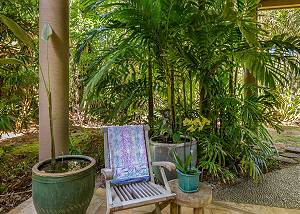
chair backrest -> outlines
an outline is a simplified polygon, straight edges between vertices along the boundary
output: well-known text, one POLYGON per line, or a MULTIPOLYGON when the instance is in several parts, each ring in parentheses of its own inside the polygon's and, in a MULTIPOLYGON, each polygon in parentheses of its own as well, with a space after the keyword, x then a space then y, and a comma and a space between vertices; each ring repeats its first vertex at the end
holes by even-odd
POLYGON ((149 181, 151 178, 151 170, 149 164, 150 160, 149 152, 146 144, 145 127, 142 125, 130 125, 128 126, 109 126, 104 128, 105 156, 105 167, 113 170, 113 177, 112 184, 126 184, 136 182, 149 181))

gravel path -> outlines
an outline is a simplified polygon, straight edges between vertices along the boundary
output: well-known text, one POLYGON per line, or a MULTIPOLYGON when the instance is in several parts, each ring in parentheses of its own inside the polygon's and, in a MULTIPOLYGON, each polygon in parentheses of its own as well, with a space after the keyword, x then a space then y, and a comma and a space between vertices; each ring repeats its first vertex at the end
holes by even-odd
POLYGON ((277 171, 271 172, 266 174, 262 182, 258 184, 254 184, 251 180, 245 180, 233 186, 224 188, 223 189, 219 188, 215 189, 213 193, 214 200, 230 201, 232 202, 254 204, 268 206, 272 206, 276 207, 300 209, 300 165, 296 165, 277 171))

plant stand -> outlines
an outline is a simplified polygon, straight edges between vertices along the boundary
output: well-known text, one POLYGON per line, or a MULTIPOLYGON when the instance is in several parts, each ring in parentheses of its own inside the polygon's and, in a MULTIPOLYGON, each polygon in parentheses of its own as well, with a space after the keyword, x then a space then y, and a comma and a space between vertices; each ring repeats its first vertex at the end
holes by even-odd
POLYGON ((176 194, 176 198, 171 202, 170 210, 170 214, 180 214, 181 212, 181 206, 187 207, 194 208, 194 214, 204 214, 204 209, 202 209, 212 203, 212 188, 209 186, 203 183, 199 183, 199 189, 197 192, 193 193, 185 193, 181 191, 178 187, 178 181, 179 180, 175 179, 170 181, 169 180, 170 187, 172 192, 176 194))

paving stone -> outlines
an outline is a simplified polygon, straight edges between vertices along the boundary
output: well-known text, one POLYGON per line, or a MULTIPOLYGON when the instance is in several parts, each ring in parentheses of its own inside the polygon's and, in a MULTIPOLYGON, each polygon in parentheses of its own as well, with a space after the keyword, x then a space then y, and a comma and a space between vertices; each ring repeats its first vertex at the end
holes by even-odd
POLYGON ((274 144, 274 147, 278 150, 284 150, 286 146, 285 144, 281 143, 278 143, 274 144))
POLYGON ((288 147, 284 149, 288 152, 299 153, 300 153, 300 147, 288 147))
POLYGON ((291 153, 283 152, 284 153, 280 153, 280 157, 281 156, 289 158, 300 158, 300 154, 295 153, 291 153))
POLYGON ((291 158, 284 157, 280 156, 273 156, 272 158, 274 159, 282 162, 295 164, 298 163, 297 161, 291 158))

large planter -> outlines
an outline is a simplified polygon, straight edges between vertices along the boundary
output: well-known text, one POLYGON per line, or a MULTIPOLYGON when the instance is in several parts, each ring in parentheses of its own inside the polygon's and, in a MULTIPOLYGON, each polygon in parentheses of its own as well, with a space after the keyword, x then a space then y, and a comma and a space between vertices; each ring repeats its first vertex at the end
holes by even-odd
POLYGON ((32 195, 35 208, 38 214, 55 214, 59 213, 70 214, 85 214, 93 195, 95 186, 95 165, 96 161, 92 158, 86 156, 72 155, 63 156, 57 157, 57 161, 66 160, 74 160, 89 161, 89 164, 83 168, 73 171, 61 173, 48 173, 40 170, 42 167, 50 163, 50 160, 43 161, 35 165, 32 170, 32 195))
MULTIPOLYGON (((162 143, 158 142, 155 138, 151 138, 150 141, 150 150, 151 158, 153 162, 158 161, 169 161, 175 163, 173 159, 172 152, 174 149, 182 161, 186 156, 188 156, 190 151, 190 147, 191 147, 193 159, 192 162, 192 167, 196 167, 197 155, 197 143, 195 140, 193 141, 178 144, 162 143)), ((177 176, 176 172, 172 172, 166 171, 166 175, 168 180, 171 180, 176 178, 177 176)), ((153 171, 156 177, 161 182, 163 181, 162 180, 159 169, 153 167, 153 171)))
POLYGON ((193 175, 191 175, 185 174, 180 171, 177 168, 176 173, 177 171, 178 182, 178 186, 181 191, 185 192, 190 193, 198 191, 199 183, 199 179, 200 173, 198 169, 197 172, 197 173, 193 175))

